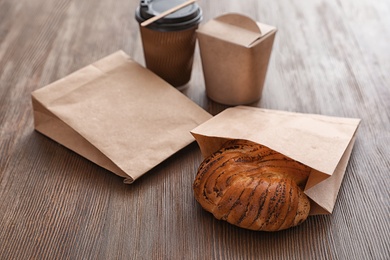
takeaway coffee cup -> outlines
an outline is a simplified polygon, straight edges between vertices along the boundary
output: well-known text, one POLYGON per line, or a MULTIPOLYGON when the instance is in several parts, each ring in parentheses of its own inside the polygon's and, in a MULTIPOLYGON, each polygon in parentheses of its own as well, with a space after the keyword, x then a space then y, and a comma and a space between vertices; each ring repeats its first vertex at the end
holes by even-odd
MULTIPOLYGON (((180 87, 189 82, 191 75, 196 38, 196 30, 202 19, 202 11, 198 4, 193 3, 150 24, 144 27, 140 25, 140 30, 142 41, 146 67, 175 87, 180 87)), ((139 24, 148 19, 158 15, 184 2, 179 0, 141 0, 140 4, 135 13, 135 17, 139 24)))

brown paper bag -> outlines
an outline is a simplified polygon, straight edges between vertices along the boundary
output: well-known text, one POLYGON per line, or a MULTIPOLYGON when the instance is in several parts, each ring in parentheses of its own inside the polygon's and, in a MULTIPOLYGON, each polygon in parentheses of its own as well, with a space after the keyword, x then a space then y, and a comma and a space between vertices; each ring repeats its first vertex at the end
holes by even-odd
POLYGON ((330 214, 333 210, 336 199, 355 140, 355 135, 361 119, 329 117, 320 115, 295 113, 241 106, 229 108, 191 131, 199 145, 203 156, 206 157, 220 148, 223 143, 229 139, 244 139, 264 145, 312 168, 311 172, 304 191, 311 200, 311 215, 324 214, 330 214))
POLYGON ((125 178, 125 183, 131 183, 152 168, 173 154, 194 141, 189 131, 212 116, 210 115, 180 92, 151 72, 130 59, 124 52, 119 51, 77 71, 70 75, 32 93, 32 100, 34 112, 35 129, 45 135, 99 165, 125 178))

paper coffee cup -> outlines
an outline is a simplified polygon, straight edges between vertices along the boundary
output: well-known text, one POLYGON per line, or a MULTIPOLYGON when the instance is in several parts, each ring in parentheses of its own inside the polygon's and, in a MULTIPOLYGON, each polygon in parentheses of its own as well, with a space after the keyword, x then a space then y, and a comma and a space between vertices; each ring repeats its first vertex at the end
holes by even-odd
MULTIPOLYGON (((202 11, 198 5, 194 3, 164 17, 145 27, 140 25, 140 30, 142 41, 146 67, 175 87, 179 87, 184 85, 189 82, 191 76, 196 38, 196 30, 202 19, 202 11)), ((172 1, 156 0, 142 0, 135 13, 136 20, 140 23, 184 2, 176 0, 172 1)))

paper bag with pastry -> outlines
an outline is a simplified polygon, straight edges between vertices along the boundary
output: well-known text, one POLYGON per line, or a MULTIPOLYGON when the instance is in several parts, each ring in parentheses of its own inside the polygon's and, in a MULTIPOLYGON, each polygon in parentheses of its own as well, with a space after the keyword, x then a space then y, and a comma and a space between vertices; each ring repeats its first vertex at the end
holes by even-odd
POLYGON ((270 110, 244 106, 227 109, 191 131, 197 141, 205 159, 199 168, 194 184, 195 196, 202 206, 216 217, 241 227, 255 230, 276 231, 300 224, 308 215, 328 214, 332 213, 349 158, 355 141, 355 135, 361 119, 343 118, 270 110))

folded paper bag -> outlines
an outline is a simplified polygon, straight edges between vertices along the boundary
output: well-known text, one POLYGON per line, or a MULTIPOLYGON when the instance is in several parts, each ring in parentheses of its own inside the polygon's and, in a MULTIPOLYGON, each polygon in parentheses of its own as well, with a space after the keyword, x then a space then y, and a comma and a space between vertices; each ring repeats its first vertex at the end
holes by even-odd
POLYGON ((357 129, 361 119, 332 117, 320 115, 297 113, 256 108, 244 106, 233 107, 229 108, 197 127, 191 131, 199 145, 203 156, 206 157, 220 148, 223 143, 230 139, 244 139, 258 143, 285 155, 312 168, 304 192, 311 200, 311 215, 326 214, 332 213, 341 184, 354 144, 357 129))
POLYGON ((130 183, 176 152, 194 141, 189 131, 212 116, 180 92, 161 79, 150 71, 133 61, 122 51, 118 51, 55 82, 32 93, 35 129, 45 135, 99 165, 125 178, 124 183, 130 183))

